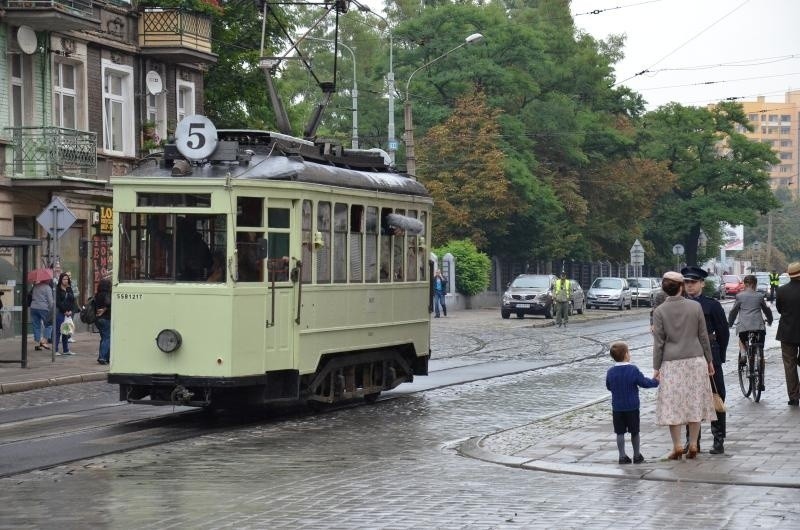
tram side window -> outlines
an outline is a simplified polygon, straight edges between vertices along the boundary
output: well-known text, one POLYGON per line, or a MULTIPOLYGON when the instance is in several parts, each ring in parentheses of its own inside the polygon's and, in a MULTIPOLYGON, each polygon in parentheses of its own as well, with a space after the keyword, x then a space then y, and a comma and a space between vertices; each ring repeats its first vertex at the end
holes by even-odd
MULTIPOLYGON (((428 268, 427 265, 427 254, 425 246, 421 245, 419 249, 418 258, 419 276, 418 280, 426 280, 428 268)), ((427 232, 427 212, 421 211, 419 218, 423 225, 423 231, 419 237, 424 237, 427 232)), ((431 241, 429 237, 427 241, 431 241)))
POLYGON ((289 241, 290 213, 288 208, 281 208, 269 207, 268 212, 268 281, 275 281, 277 282, 289 280, 289 241))
POLYGON ((238 280, 240 282, 259 282, 263 281, 263 260, 258 258, 258 243, 260 239, 264 237, 262 232, 237 232, 236 237, 238 280))
POLYGON ((379 233, 378 228, 378 207, 369 206, 366 210, 366 230, 365 253, 365 280, 369 283, 374 283, 378 281, 378 237, 379 233))
POLYGON ((384 207, 381 211, 381 226, 380 249, 380 282, 387 282, 391 281, 392 274, 391 249, 391 236, 394 230, 388 223, 387 216, 392 213, 392 209, 384 207))
POLYGON ((120 213, 120 281, 225 282, 226 220, 225 215, 169 214, 165 213, 146 214, 120 213))
POLYGON ((364 227, 364 207, 360 205, 351 205, 350 210, 350 282, 361 283, 363 278, 363 269, 362 264, 364 227))
POLYGON ((263 227, 263 198, 257 197, 243 197, 237 197, 237 208, 236 223, 237 227, 263 227))
POLYGON ((322 240, 322 246, 316 250, 317 258, 317 283, 331 283, 331 265, 330 261, 331 251, 331 202, 319 202, 317 206, 317 231, 320 232, 322 240))
MULTIPOLYGON (((404 257, 405 239, 406 241, 405 231, 396 227, 393 232, 393 266, 392 268, 394 281, 404 281, 404 272, 405 266, 404 257)), ((404 210, 396 210, 396 213, 400 215, 405 215, 404 210)))
POLYGON ((334 283, 343 283, 347 281, 347 246, 348 224, 348 208, 346 204, 340 203, 334 204, 334 238, 333 245, 334 267, 334 283))
MULTIPOLYGON (((418 259, 417 236, 408 233, 406 237, 407 241, 407 281, 417 281, 417 273, 418 267, 417 263, 418 259)), ((408 217, 416 219, 417 217, 417 210, 408 210, 408 217)))
POLYGON ((313 238, 312 223, 313 217, 312 202, 308 200, 304 200, 302 204, 302 226, 301 230, 302 246, 302 252, 301 256, 302 264, 302 283, 310 283, 312 279, 312 260, 313 238))

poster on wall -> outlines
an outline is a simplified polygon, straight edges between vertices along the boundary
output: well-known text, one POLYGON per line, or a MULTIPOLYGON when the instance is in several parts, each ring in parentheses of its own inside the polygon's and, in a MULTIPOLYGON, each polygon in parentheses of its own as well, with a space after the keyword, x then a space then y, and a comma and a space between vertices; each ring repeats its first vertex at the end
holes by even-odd
POLYGON ((99 235, 95 235, 92 239, 92 250, 91 255, 92 267, 93 293, 97 291, 97 286, 100 280, 110 274, 111 260, 111 239, 105 236, 99 235))
POLYGON ((744 249, 744 237, 743 235, 744 229, 743 225, 732 226, 723 222, 721 224, 721 228, 723 243, 723 247, 725 251, 738 251, 744 249))

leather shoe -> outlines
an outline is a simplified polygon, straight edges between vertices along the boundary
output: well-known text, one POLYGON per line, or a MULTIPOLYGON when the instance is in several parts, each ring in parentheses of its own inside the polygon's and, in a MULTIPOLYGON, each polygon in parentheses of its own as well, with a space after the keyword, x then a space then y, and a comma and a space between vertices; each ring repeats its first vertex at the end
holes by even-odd
POLYGON ((717 445, 715 444, 709 452, 709 454, 724 454, 724 446, 721 444, 717 445))
POLYGON ((639 454, 639 455, 634 456, 633 461, 634 464, 639 464, 644 462, 645 460, 643 456, 644 455, 639 454))
POLYGON ((788 401, 788 405, 791 406, 800 406, 800 400, 796 399, 791 399, 788 401))
POLYGON ((627 456, 620 457, 618 462, 620 463, 618 464, 628 464, 632 463, 632 462, 631 458, 626 455, 627 456))

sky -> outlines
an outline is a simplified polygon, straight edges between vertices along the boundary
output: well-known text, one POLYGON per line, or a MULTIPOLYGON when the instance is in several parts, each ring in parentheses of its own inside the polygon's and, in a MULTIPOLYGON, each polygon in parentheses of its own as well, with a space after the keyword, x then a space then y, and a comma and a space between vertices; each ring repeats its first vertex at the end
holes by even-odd
POLYGON ((571 8, 576 26, 599 39, 605 39, 610 33, 627 35, 624 51, 626 57, 615 66, 618 83, 627 85, 645 98, 649 111, 672 100, 684 105, 701 106, 731 97, 749 101, 763 95, 767 101, 783 102, 787 91, 800 89, 800 0, 572 0, 571 8))

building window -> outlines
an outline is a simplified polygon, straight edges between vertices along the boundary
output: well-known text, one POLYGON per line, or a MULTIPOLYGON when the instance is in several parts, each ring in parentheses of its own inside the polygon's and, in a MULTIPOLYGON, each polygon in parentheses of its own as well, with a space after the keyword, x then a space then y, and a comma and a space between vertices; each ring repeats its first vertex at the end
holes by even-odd
POLYGON ((779 157, 782 160, 791 160, 793 157, 793 153, 791 152, 780 152, 779 157))
POLYGON ((791 130, 792 129, 788 126, 781 126, 780 129, 780 134, 785 135, 786 135, 790 134, 791 130))
POLYGON ((184 117, 195 114, 195 88, 194 83, 181 80, 177 80, 176 85, 177 109, 177 121, 180 122, 184 117))
POLYGON ((152 122, 156 124, 156 133, 160 139, 166 139, 166 92, 161 92, 163 93, 153 95, 148 93, 146 100, 146 121, 152 122))
POLYGON ((20 53, 10 53, 11 71, 11 123, 13 127, 19 127, 24 125, 27 121, 26 119, 27 95, 30 94, 28 76, 29 76, 30 64, 29 57, 20 53))
POLYGON ((770 115, 768 116, 768 120, 770 123, 774 123, 778 121, 778 115, 770 115))
POLYGON ((77 116, 77 69, 75 65, 57 61, 54 65, 54 119, 55 125, 64 128, 76 129, 78 121, 77 116))
POLYGON ((749 116, 748 117, 749 121, 753 122, 757 122, 758 120, 758 114, 752 113, 747 115, 749 116))
POLYGON ((134 156, 134 126, 133 121, 134 111, 132 107, 133 97, 133 68, 115 64, 104 60, 102 66, 103 72, 103 148, 112 153, 130 156, 134 156))
POLYGON ((790 140, 782 139, 784 140, 780 140, 780 146, 783 147, 791 147, 792 145, 792 141, 790 140))
POLYGON ((779 172, 782 173, 788 173, 792 171, 792 165, 780 165, 779 168, 779 172))
POLYGON ((791 122, 791 116, 789 115, 781 115, 780 118, 780 120, 782 123, 791 122))

